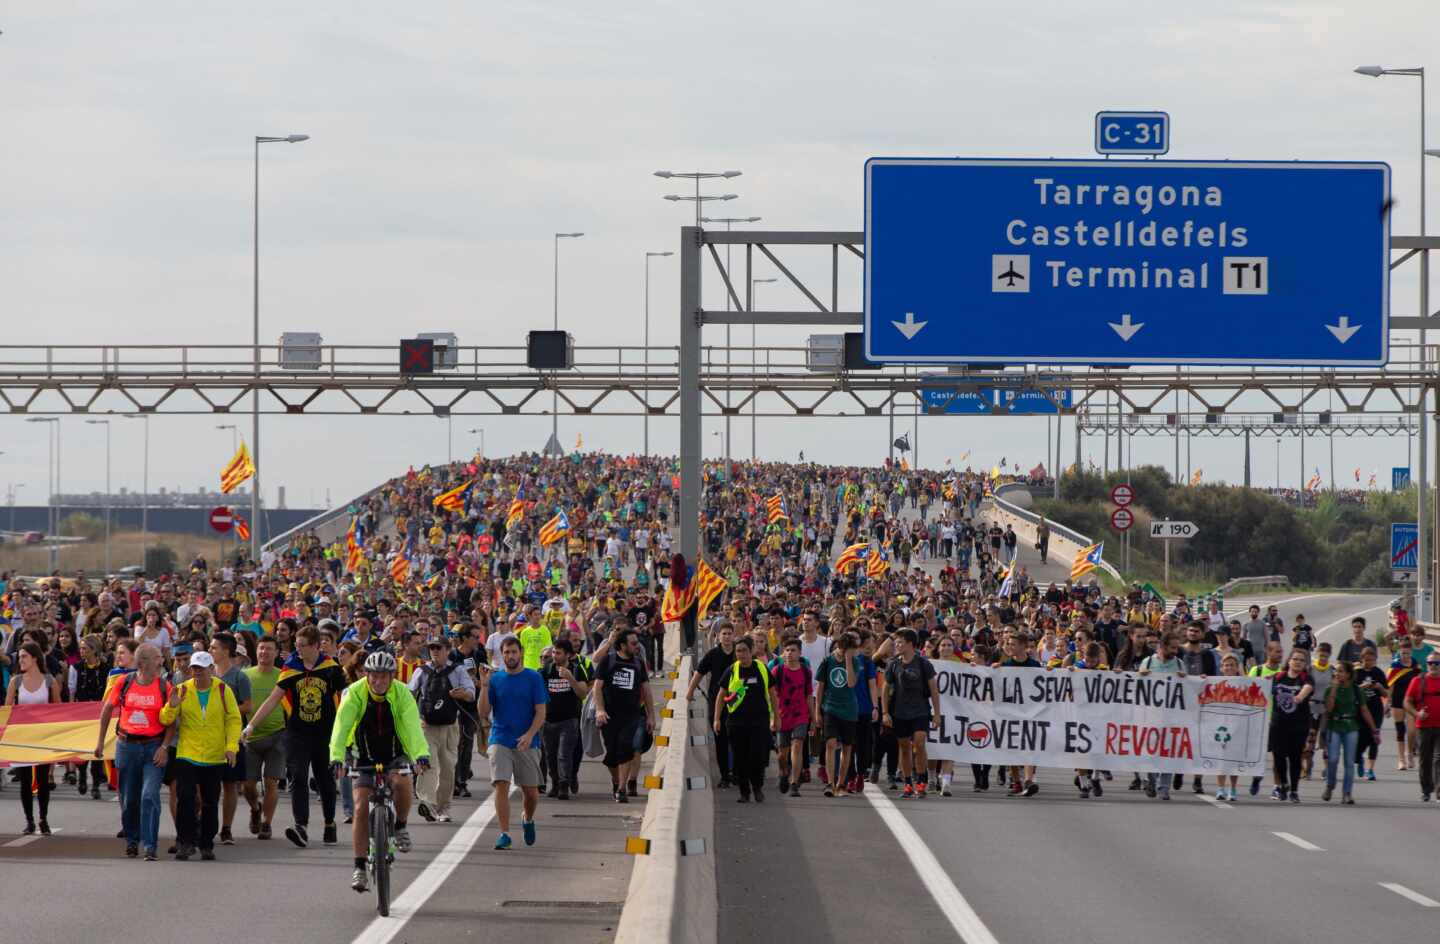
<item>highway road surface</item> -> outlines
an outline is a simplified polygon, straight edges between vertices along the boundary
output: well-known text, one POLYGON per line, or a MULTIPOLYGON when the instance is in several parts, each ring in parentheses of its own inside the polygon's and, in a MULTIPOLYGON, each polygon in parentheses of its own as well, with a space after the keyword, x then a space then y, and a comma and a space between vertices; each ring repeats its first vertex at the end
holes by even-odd
MULTIPOLYGON (((610 940, 629 886, 632 858, 624 852, 626 835, 638 832, 645 796, 621 806, 612 801, 607 773, 597 760, 582 763, 582 797, 564 803, 542 799, 537 818, 538 843, 527 849, 520 840, 518 791, 513 798, 515 848, 505 853, 492 850, 496 834, 486 760, 477 756, 472 800, 455 800, 453 824, 428 824, 412 813, 413 852, 397 857, 391 918, 377 918, 373 891, 362 896, 351 890, 350 826, 340 825, 339 846, 321 845, 318 800, 312 812, 312 844, 302 851, 283 838, 280 830, 291 822, 288 794, 282 796, 273 840, 261 842, 247 832, 248 811, 241 801, 233 846, 216 845, 217 861, 177 862, 163 854, 157 863, 126 859, 117 832, 120 808, 109 793, 100 801, 78 796, 74 787, 59 786, 51 806, 52 837, 23 836, 17 785, 7 782, 0 800, 0 874, 4 874, 0 941, 105 940, 120 932, 157 944, 308 942, 344 944, 478 940, 572 943, 610 940)), ((174 841, 171 817, 162 811, 161 845, 174 841)))

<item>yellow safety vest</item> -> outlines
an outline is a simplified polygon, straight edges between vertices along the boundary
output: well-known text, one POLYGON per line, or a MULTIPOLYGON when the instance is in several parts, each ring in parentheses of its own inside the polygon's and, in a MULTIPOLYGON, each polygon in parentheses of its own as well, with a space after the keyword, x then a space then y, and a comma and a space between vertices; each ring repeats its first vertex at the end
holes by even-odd
MULTIPOLYGON (((728 693, 725 697, 726 709, 730 714, 736 711, 745 698, 748 686, 741 679, 739 674, 741 665, 737 659, 732 665, 731 678, 727 686, 728 693)), ((773 719, 773 706, 769 697, 769 671, 767 666, 758 660, 754 660, 751 664, 759 667, 767 710, 767 714, 773 719)))

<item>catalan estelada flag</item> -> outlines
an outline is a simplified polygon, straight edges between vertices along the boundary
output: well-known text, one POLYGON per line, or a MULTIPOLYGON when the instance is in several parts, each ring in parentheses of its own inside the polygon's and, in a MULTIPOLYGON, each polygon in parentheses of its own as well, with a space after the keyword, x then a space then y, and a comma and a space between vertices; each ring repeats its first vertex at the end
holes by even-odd
POLYGON ((523 486, 517 489, 515 496, 508 508, 505 524, 507 530, 513 527, 523 519, 526 508, 526 504, 522 496, 523 486))
POLYGON ((363 559, 363 553, 362 549, 363 539, 357 516, 353 516, 346 536, 346 572, 357 572, 363 559))
POLYGON ((876 553, 870 554, 866 566, 866 575, 872 579, 883 576, 890 569, 890 556, 883 548, 876 553))
POLYGON ((696 589, 699 607, 698 614, 698 619, 704 619, 707 615, 710 604, 723 592, 729 587, 725 578, 712 569, 702 558, 697 568, 696 574, 692 584, 696 589))
POLYGON ((255 475, 256 469, 246 445, 242 440, 236 453, 227 465, 221 470, 220 479, 222 493, 229 494, 255 475))
POLYGON ((766 499, 767 515, 767 523, 774 523, 780 520, 789 520, 787 503, 783 495, 776 495, 766 499))
POLYGON ((557 514, 544 524, 540 530, 539 537, 542 546, 547 546, 556 542, 565 537, 570 532, 570 523, 568 517, 564 511, 560 510, 557 514))
POLYGON ((433 507, 454 512, 464 512, 467 498, 475 484, 476 480, 472 479, 436 497, 433 501, 433 507))
POLYGON ((849 546, 845 548, 836 563, 835 568, 837 572, 844 573, 850 568, 866 560, 871 552, 868 542, 860 542, 849 546))
POLYGON ((662 601, 661 616, 662 622, 673 622, 681 620, 684 615, 696 603, 697 593, 697 579, 691 579, 685 589, 676 591, 673 580, 667 588, 662 601))
POLYGON ((237 536, 240 541, 249 541, 251 537, 251 531, 247 521, 232 509, 232 515, 234 519, 234 525, 237 536))
MULTIPOLYGON (((102 703, 86 702, 0 707, 0 767, 38 765, 92 760, 102 703)), ((114 760, 114 729, 107 736, 102 753, 106 759, 114 760)))
POLYGON ((390 567, 390 574, 397 583, 402 582, 408 577, 412 555, 412 541, 408 539, 405 545, 392 561, 390 567))
POLYGON ((1075 580, 1099 566, 1102 560, 1103 548, 1103 542, 1099 542, 1081 550, 1072 564, 1070 575, 1070 581, 1075 580))

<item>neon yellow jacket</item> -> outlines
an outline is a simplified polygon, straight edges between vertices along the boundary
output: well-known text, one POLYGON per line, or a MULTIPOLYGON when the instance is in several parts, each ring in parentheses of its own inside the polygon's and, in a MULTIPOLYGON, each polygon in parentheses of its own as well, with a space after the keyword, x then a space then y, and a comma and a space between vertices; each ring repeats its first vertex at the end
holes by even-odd
POLYGON ((177 758, 204 765, 226 764, 225 751, 238 752, 242 718, 232 689, 218 679, 212 679, 206 708, 202 711, 199 698, 193 678, 179 686, 180 706, 174 707, 168 703, 161 708, 160 719, 162 724, 169 725, 178 721, 177 758))
MULTIPOLYGON (((399 739, 407 757, 413 760, 429 757, 429 747, 420 723, 418 706, 413 695, 405 685, 393 680, 384 697, 390 709, 399 739)), ((353 743, 355 730, 362 719, 370 698, 368 678, 361 678, 344 690, 332 731, 330 743, 330 758, 332 763, 344 762, 346 749, 353 743)))

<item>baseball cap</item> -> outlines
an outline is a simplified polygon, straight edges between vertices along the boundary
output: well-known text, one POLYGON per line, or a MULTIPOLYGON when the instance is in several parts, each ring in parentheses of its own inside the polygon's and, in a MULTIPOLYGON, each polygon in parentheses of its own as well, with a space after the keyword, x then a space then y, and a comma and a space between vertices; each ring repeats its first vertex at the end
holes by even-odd
POLYGON ((192 654, 189 661, 190 667, 201 667, 212 668, 214 665, 214 659, 208 652, 202 651, 197 651, 192 654))
POLYGON ((175 644, 172 648, 172 653, 176 656, 185 656, 191 654, 193 647, 191 643, 185 642, 175 644))
POLYGON ((338 630, 341 628, 338 622, 329 618, 324 618, 319 621, 317 625, 319 629, 331 628, 338 630))

